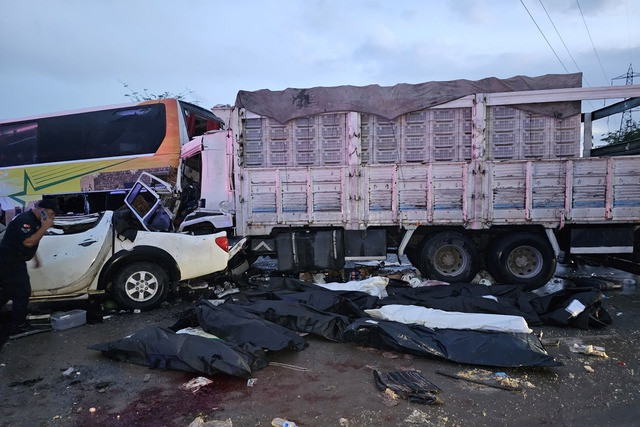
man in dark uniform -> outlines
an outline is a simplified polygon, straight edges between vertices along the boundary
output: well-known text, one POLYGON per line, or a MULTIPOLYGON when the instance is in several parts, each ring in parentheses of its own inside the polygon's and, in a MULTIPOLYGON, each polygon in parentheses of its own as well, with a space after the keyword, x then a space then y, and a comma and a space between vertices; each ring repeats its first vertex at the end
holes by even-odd
POLYGON ((0 242, 0 309, 10 300, 12 301, 12 321, 10 335, 16 335, 27 332, 33 329, 26 321, 28 305, 31 289, 26 262, 34 258, 40 241, 46 232, 53 224, 54 217, 58 210, 57 200, 53 199, 44 199, 38 203, 36 208, 20 214, 9 223, 0 242))

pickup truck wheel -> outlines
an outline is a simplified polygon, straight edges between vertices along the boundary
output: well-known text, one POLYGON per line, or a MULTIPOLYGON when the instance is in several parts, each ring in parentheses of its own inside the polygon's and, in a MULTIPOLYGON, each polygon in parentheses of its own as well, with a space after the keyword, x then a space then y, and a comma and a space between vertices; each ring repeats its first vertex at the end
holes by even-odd
POLYGON ((167 273, 155 263, 147 262, 135 262, 124 267, 117 275, 114 283, 115 297, 119 303, 128 308, 145 310, 153 308, 157 306, 166 299, 169 289, 169 279, 167 273))
POLYGON ((419 269, 425 277, 444 281, 452 283, 459 282, 469 282, 474 278, 478 271, 478 258, 475 246, 471 239, 457 232, 440 232, 426 239, 422 248, 421 252, 419 269))
POLYGON ((534 290, 546 284, 552 277, 556 268, 556 259, 552 248, 547 240, 542 236, 532 233, 519 232, 503 235, 493 244, 487 254, 486 264, 491 275, 498 281, 505 284, 522 284, 525 290, 534 290))

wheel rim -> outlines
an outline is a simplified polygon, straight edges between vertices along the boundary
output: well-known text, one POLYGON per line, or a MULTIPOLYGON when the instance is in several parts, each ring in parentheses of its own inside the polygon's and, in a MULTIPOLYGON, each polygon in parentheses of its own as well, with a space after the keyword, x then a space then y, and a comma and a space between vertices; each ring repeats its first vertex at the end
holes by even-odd
POLYGON ((515 248, 509 255, 507 261, 507 267, 512 274, 517 277, 527 279, 535 277, 542 271, 543 265, 543 255, 538 249, 532 246, 523 245, 515 248))
POLYGON ((467 267, 470 261, 467 252, 458 246, 452 244, 448 244, 442 246, 435 251, 433 264, 436 270, 440 275, 451 277, 461 274, 467 267))
POLYGON ((130 299, 137 302, 144 302, 150 300, 157 294, 159 287, 159 283, 156 277, 151 273, 147 271, 138 271, 131 274, 125 282, 125 292, 130 299))

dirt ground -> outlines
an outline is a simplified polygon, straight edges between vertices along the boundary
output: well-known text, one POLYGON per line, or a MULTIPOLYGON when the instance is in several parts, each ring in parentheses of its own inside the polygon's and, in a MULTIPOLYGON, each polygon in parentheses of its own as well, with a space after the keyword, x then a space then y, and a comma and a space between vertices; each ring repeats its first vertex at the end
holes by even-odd
MULTIPOLYGON (((197 375, 181 372, 156 370, 141 366, 113 361, 86 347, 100 342, 118 339, 149 325, 170 326, 191 303, 183 301, 144 313, 118 313, 101 322, 63 331, 52 331, 7 342, 0 350, 0 426, 186 426, 199 415, 209 420, 231 420, 234 426, 268 426, 275 417, 293 420, 300 426, 392 426, 423 425, 430 426, 507 425, 530 426, 638 425, 640 414, 640 356, 640 287, 638 282, 623 289, 605 291, 604 305, 614 319, 613 325, 601 330, 583 330, 549 327, 534 328, 536 333, 542 333, 549 352, 565 365, 554 368, 491 369, 411 356, 307 337, 309 346, 301 352, 287 352, 270 356, 271 361, 293 366, 270 366, 254 374, 255 384, 250 388, 245 380, 223 375, 212 376, 213 383, 195 393, 181 390, 180 386, 197 375), (416 369, 441 389, 442 406, 430 406, 393 399, 378 391, 373 380, 373 369, 385 371, 416 369), (444 376, 437 372, 452 374, 477 368, 505 372, 509 377, 530 382, 522 391, 507 391, 444 376), (605 347, 608 358, 573 353, 568 349, 574 342, 605 347), (74 372, 66 377, 63 372, 71 366, 74 372), (589 373, 584 366, 589 365, 594 371, 589 373)), ((85 303, 66 304, 62 307, 53 305, 37 308, 47 310, 83 308, 85 303)))

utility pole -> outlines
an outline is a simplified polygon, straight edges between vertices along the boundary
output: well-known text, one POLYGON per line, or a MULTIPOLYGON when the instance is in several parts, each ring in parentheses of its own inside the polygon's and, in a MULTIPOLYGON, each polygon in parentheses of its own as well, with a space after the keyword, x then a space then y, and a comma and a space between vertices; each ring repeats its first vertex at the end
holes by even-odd
MULTIPOLYGON (((620 137, 625 134, 633 130, 632 109, 627 110, 623 111, 621 121, 619 133, 620 137)), ((631 62, 630 64, 627 73, 616 77, 612 79, 611 85, 613 86, 613 81, 625 79, 627 85, 633 85, 633 81, 634 77, 640 77, 640 73, 634 73, 631 62)))

